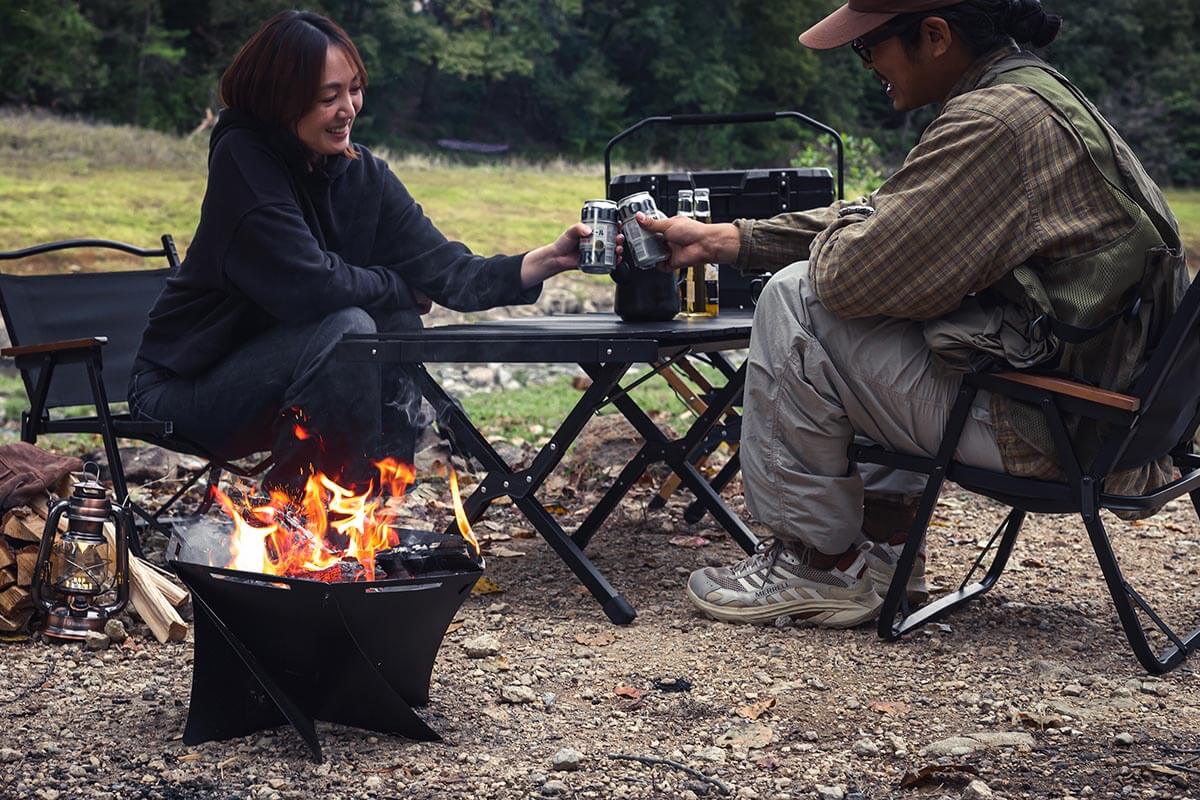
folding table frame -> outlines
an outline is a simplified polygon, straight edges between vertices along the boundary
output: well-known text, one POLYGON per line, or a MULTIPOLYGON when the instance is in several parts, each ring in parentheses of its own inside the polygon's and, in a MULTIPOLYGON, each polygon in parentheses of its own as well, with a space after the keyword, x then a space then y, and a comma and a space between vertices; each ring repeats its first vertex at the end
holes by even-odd
POLYGON ((338 357, 350 361, 401 364, 438 413, 439 424, 449 432, 458 450, 482 463, 488 474, 464 503, 468 518, 475 523, 497 499, 507 496, 596 598, 609 618, 618 625, 631 622, 637 614, 583 552, 589 541, 650 464, 665 462, 696 497, 700 508, 711 514, 745 551, 752 553, 758 542, 748 526, 726 506, 718 492, 737 470, 718 474, 711 484, 694 464, 714 436, 730 435, 718 426, 731 406, 740 405, 746 366, 734 368, 722 353, 748 347, 752 312, 731 312, 715 318, 654 323, 625 323, 612 314, 520 318, 467 325, 440 326, 413 332, 347 336, 338 347, 338 357), (502 458, 464 412, 426 370, 424 364, 453 362, 577 363, 593 382, 526 469, 515 469, 502 458), (573 534, 568 534, 536 495, 595 412, 611 402, 644 440, 642 446, 573 534), (682 437, 671 439, 632 398, 629 391, 675 361, 697 354, 710 354, 727 381, 716 389, 707 407, 682 437), (621 381, 635 364, 651 364, 653 371, 622 387, 621 381))

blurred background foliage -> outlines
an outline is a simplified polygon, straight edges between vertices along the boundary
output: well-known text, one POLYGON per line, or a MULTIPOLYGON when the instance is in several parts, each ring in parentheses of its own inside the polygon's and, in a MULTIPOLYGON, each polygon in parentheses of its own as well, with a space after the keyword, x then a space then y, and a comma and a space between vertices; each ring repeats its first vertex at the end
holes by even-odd
MULTIPOLYGON (((645 116, 660 114, 798 109, 850 135, 851 185, 869 186, 903 159, 932 113, 893 113, 877 82, 848 49, 818 54, 799 47, 795 35, 838 4, 833 0, 418 0, 324 0, 307 4, 342 23, 360 47, 370 72, 369 98, 355 138, 397 152, 432 152, 443 139, 507 145, 509 154, 528 160, 563 157, 595 161, 612 135, 645 116)), ((237 49, 264 19, 295 2, 271 0, 0 0, 0 105, 43 107, 61 113, 178 133, 191 131, 216 104, 216 80, 237 49)), ((1046 7, 1066 17, 1063 34, 1043 55, 1080 85, 1131 143, 1158 180, 1178 186, 1200 185, 1200 95, 1194 84, 1200 61, 1200 0, 1047 0, 1046 7)), ((709 128, 650 128, 621 145, 621 161, 662 160, 685 167, 829 163, 827 146, 790 122, 709 128)))

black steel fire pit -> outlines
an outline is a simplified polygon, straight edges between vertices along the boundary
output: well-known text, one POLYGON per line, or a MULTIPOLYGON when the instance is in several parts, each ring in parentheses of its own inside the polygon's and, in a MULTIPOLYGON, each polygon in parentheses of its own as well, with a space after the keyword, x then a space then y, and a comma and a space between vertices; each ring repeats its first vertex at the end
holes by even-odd
POLYGON ((194 666, 189 712, 183 740, 187 744, 238 737, 290 723, 304 740, 316 761, 323 760, 314 722, 322 720, 425 741, 441 739, 411 708, 426 704, 434 660, 449 623, 483 570, 457 537, 432 532, 401 531, 402 548, 378 555, 377 562, 390 575, 409 575, 369 581, 327 583, 308 579, 272 576, 182 561, 187 545, 175 541, 169 550, 171 566, 191 591, 195 625, 194 666))

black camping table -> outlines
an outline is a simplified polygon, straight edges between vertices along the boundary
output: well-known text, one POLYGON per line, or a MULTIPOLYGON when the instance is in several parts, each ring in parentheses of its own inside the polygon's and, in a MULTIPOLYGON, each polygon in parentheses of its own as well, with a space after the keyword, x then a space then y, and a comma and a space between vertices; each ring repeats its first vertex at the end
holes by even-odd
POLYGON ((507 495, 591 592, 613 623, 630 623, 636 612, 614 589, 583 552, 591 537, 650 464, 662 462, 670 466, 700 503, 743 549, 752 553, 758 541, 748 527, 724 502, 718 493, 736 470, 722 470, 711 484, 694 465, 698 455, 713 448, 714 437, 731 437, 719 424, 734 405, 740 405, 746 365, 735 367, 722 353, 748 347, 752 320, 751 311, 726 311, 716 318, 688 319, 654 323, 625 323, 613 314, 526 317, 461 325, 438 326, 410 332, 347 336, 339 345, 337 356, 348 361, 401 364, 438 413, 439 424, 447 427, 457 448, 482 464, 488 473, 464 504, 468 518, 475 523, 494 501, 507 495), (452 362, 573 363, 580 365, 593 382, 526 469, 513 470, 425 368, 424 364, 452 362), (641 448, 573 534, 568 535, 535 494, 596 411, 611 402, 644 439, 641 448), (706 409, 681 438, 670 438, 629 395, 631 388, 681 359, 702 354, 720 370, 726 382, 715 389, 706 409), (620 380, 635 364, 650 364, 653 370, 622 387, 620 380))

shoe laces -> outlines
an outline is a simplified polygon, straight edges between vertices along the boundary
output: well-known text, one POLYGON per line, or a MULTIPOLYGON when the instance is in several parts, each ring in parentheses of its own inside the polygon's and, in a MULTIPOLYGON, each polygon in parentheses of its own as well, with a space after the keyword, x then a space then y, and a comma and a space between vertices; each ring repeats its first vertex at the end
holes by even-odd
POLYGON ((756 547, 755 553, 749 556, 734 566, 732 571, 735 576, 739 577, 762 570, 770 572, 784 551, 785 545, 782 541, 774 537, 768 537, 761 540, 756 547))

